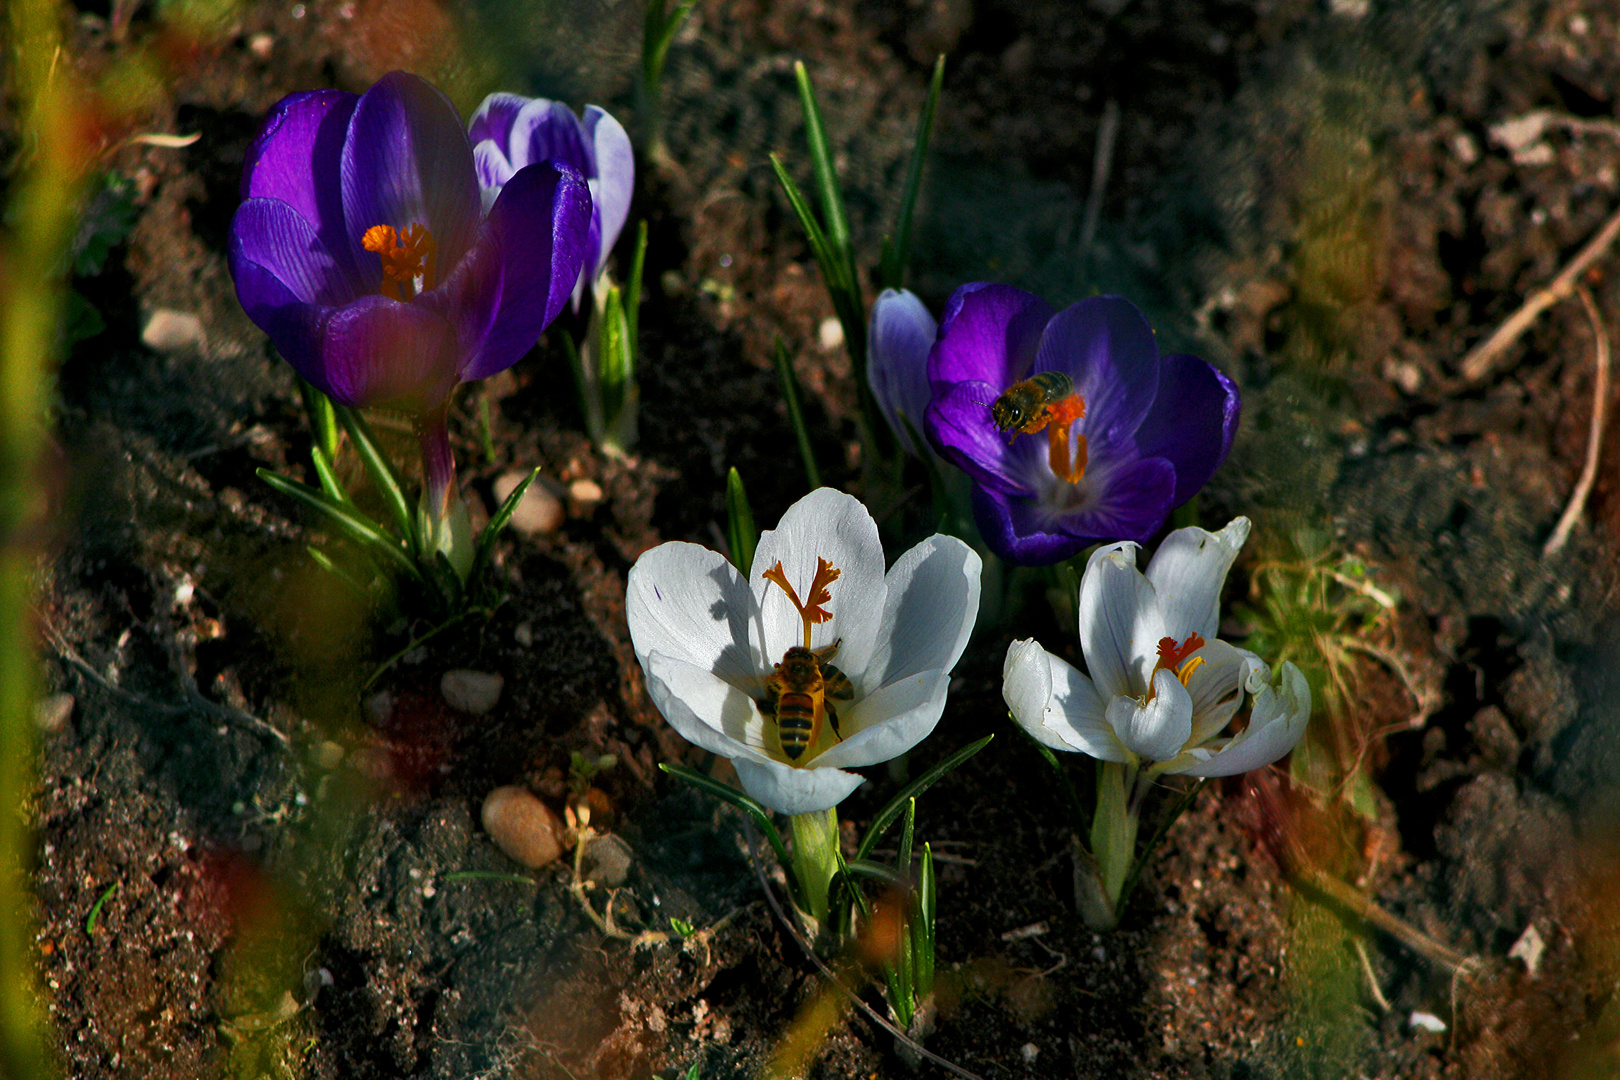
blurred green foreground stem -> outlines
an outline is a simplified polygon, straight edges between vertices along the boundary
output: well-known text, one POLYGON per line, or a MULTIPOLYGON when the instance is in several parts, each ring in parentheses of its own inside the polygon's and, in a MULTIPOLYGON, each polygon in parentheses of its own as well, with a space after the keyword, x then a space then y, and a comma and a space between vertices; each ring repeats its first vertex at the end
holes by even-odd
POLYGON ((21 107, 24 123, 23 167, 17 175, 9 234, 0 239, 0 264, 6 271, 0 286, 0 1074, 10 1077, 44 1077, 52 1071, 44 1037, 33 950, 36 921, 30 878, 36 846, 25 808, 35 788, 36 749, 33 711, 37 688, 35 632, 30 615, 40 500, 38 481, 48 363, 55 344, 63 294, 59 271, 61 254, 71 234, 83 174, 74 95, 67 64, 54 65, 59 48, 56 4, 51 0, 12 0, 8 7, 11 90, 21 107))

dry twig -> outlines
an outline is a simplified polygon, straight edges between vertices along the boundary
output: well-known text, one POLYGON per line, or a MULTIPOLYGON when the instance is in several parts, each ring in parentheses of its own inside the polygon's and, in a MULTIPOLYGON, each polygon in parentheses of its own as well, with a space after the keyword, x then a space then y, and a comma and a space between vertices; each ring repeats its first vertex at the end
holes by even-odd
POLYGON ((1477 382, 1487 374, 1501 357, 1534 322, 1542 312, 1573 293, 1580 275, 1609 249, 1620 234, 1620 212, 1616 212, 1553 280, 1549 285, 1533 294, 1486 339, 1468 352, 1460 362, 1461 375, 1465 382, 1477 382))
POLYGON ((1583 286, 1577 286, 1576 293, 1584 307, 1592 327, 1595 347, 1595 379, 1592 411, 1585 462, 1571 498, 1553 532, 1543 547, 1543 556, 1551 556, 1563 547, 1582 512, 1596 478, 1602 446, 1609 394, 1610 343, 1607 329, 1590 291, 1583 286))

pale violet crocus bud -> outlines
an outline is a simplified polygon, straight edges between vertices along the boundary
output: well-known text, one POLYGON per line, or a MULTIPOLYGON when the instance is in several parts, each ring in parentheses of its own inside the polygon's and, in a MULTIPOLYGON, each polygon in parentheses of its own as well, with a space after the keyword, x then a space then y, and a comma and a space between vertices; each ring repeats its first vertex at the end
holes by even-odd
POLYGON ((629 138, 620 123, 599 106, 587 106, 582 118, 561 102, 497 92, 484 99, 467 127, 486 207, 515 173, 532 162, 562 161, 582 175, 588 184, 593 210, 582 270, 573 294, 576 311, 586 286, 594 288, 626 221, 634 183, 634 156, 629 138))
POLYGON ((1088 675, 1029 640, 1013 642, 1004 662, 1004 698, 1020 727, 1048 747, 1142 768, 1145 775, 1230 776, 1262 767, 1286 755, 1301 739, 1311 712, 1311 690, 1297 666, 1284 662, 1277 686, 1260 658, 1217 639, 1218 599, 1228 572, 1249 531, 1250 521, 1240 516, 1218 533, 1188 527, 1169 534, 1143 573, 1136 569, 1136 544, 1119 542, 1099 549, 1089 559, 1079 593, 1079 635, 1088 675), (1247 725, 1234 736, 1227 730, 1247 698, 1251 703, 1247 725))
POLYGON ((909 290, 884 289, 874 305, 868 327, 867 378, 873 395, 903 449, 910 454, 919 455, 930 448, 916 445, 912 434, 922 435, 925 412, 932 397, 926 363, 936 336, 937 324, 923 303, 909 290))
POLYGON ((877 526, 866 508, 852 496, 822 487, 790 506, 776 529, 762 533, 747 577, 718 552, 691 543, 667 542, 643 554, 629 572, 625 610, 635 653, 646 675, 649 696, 670 724, 691 743, 732 760, 745 792, 766 807, 791 816, 825 812, 840 803, 864 778, 845 769, 883 763, 912 748, 932 731, 942 715, 952 669, 966 646, 979 607, 981 558, 952 536, 933 535, 900 556, 886 572, 877 526))

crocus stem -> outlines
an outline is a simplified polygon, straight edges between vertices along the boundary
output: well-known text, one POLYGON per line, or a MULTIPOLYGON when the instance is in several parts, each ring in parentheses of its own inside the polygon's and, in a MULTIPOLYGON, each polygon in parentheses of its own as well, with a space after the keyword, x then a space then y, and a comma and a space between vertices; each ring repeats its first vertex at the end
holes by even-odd
POLYGON ((1102 762, 1098 766, 1097 789, 1097 807, 1091 830, 1091 850, 1097 861, 1106 897, 1117 915, 1121 894, 1133 861, 1139 821, 1134 808, 1130 805, 1129 794, 1135 783, 1136 767, 1124 763, 1102 762))
POLYGON ((447 427, 448 402, 419 418, 417 428, 423 459, 427 490, 427 505, 434 521, 443 520, 449 508, 450 501, 456 494, 455 467, 447 427))
POLYGON ((795 815, 790 818, 793 871, 807 912, 821 927, 826 925, 829 909, 828 894, 831 880, 839 867, 839 830, 835 809, 795 815))

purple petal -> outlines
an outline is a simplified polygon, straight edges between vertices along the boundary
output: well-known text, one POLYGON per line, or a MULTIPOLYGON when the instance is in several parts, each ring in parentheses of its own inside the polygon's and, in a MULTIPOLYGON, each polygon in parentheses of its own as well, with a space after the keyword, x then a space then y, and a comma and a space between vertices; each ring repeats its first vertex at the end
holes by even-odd
POLYGON ((997 394, 996 388, 985 382, 962 382, 950 386, 932 400, 925 411, 925 424, 927 435, 939 453, 979 483, 1013 496, 1026 497, 1034 494, 1028 479, 1039 467, 1035 459, 1048 446, 1044 437, 1020 437, 1010 446, 991 418, 989 405, 997 394))
POLYGON ((1175 467, 1177 481, 1172 506, 1180 506, 1200 490, 1228 454, 1238 425, 1241 407, 1238 389, 1231 379, 1200 358, 1184 354, 1166 356, 1161 363, 1159 392, 1154 406, 1136 432, 1138 451, 1143 457, 1163 457, 1175 467))
MULTIPOLYGON (((300 302, 337 306, 355 298, 349 291, 349 281, 321 240, 313 224, 291 204, 271 198, 251 198, 240 205, 230 225, 230 258, 232 265, 252 263, 273 277, 286 292, 300 302)), ((257 315, 261 305, 257 294, 238 280, 238 294, 243 307, 262 329, 266 328, 257 315)))
POLYGON ((594 268, 598 274, 621 233, 627 219, 634 183, 635 168, 633 150, 627 134, 621 124, 603 109, 593 105, 586 108, 582 126, 593 147, 596 185, 593 192, 597 217, 600 221, 600 254, 594 268))
POLYGON ((516 169, 555 158, 560 158, 588 179, 596 175, 594 153, 579 119, 566 104, 545 99, 532 99, 518 114, 513 124, 506 147, 508 157, 516 169))
POLYGON ((486 212, 503 186, 516 171, 499 145, 492 140, 484 140, 475 144, 473 150, 474 166, 486 212))
POLYGON ((506 155, 510 134, 517 116, 531 99, 511 93, 493 93, 486 97, 468 122, 468 140, 475 146, 485 140, 491 141, 506 155))
POLYGON ((382 296, 367 297, 331 314, 324 327, 322 367, 328 393, 340 403, 352 406, 382 405, 418 416, 443 403, 456 383, 457 342, 451 326, 427 305, 401 303, 382 296))
POLYGON ((436 89, 418 77, 396 71, 385 76, 362 96, 354 111, 342 152, 341 179, 346 228, 358 266, 379 265, 375 280, 381 281, 379 260, 361 247, 361 236, 374 225, 388 225, 400 230, 416 223, 427 228, 434 237, 440 270, 457 265, 477 237, 482 205, 468 137, 452 104, 436 89))
POLYGON ((291 95, 275 104, 245 157, 241 185, 242 199, 275 199, 288 204, 307 221, 335 260, 348 283, 349 299, 363 291, 345 232, 340 185, 336 181, 339 171, 344 137, 360 96, 332 89, 291 95))
POLYGON ((867 378, 874 397, 900 444, 908 453, 919 454, 922 448, 913 446, 907 426, 920 432, 932 394, 927 375, 927 358, 936 337, 936 323, 924 304, 908 290, 885 289, 874 304, 868 328, 868 353, 867 378))
POLYGON ((1033 369, 1041 331, 1053 314, 1051 307, 1034 295, 1006 285, 975 283, 962 286, 950 297, 940 324, 938 340, 929 360, 928 376, 936 395, 954 383, 969 381, 987 382, 996 388, 995 397, 1012 384, 1027 378, 1033 369))
POLYGON ((1159 383, 1159 354, 1152 330, 1135 306, 1118 297, 1092 297, 1063 310, 1046 325, 1035 366, 1038 371, 1054 370, 1069 373, 1087 409, 1083 427, 1094 453, 1113 446, 1127 445, 1154 403, 1159 383))
POLYGON ((523 168, 505 186, 490 213, 488 236, 499 255, 502 275, 499 305, 491 330, 477 354, 469 358, 461 374, 463 381, 484 378, 511 366, 537 341, 541 332, 562 310, 581 271, 584 244, 591 218, 591 205, 587 185, 577 172, 555 161, 523 168))
POLYGON ((305 379, 329 395, 333 397, 326 375, 321 349, 321 327, 323 318, 331 309, 313 305, 296 295, 272 271, 245 257, 234 241, 229 254, 230 270, 240 302, 249 316, 269 337, 282 357, 305 379))
POLYGON ((1041 524, 1033 499, 1012 497, 985 487, 975 486, 971 496, 974 518, 980 534, 993 552, 1011 564, 1032 566, 1049 565, 1074 556, 1089 546, 1090 542, 1041 524))
POLYGON ((1151 538, 1163 525, 1175 503, 1176 477, 1174 466, 1163 458, 1147 458, 1117 465, 1110 469, 1094 468, 1085 479, 1091 493, 1084 509, 1063 517, 1056 526, 1088 544, 1125 540, 1142 543, 1151 538))

